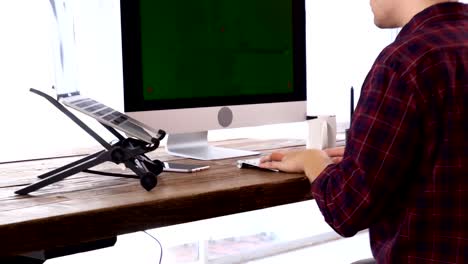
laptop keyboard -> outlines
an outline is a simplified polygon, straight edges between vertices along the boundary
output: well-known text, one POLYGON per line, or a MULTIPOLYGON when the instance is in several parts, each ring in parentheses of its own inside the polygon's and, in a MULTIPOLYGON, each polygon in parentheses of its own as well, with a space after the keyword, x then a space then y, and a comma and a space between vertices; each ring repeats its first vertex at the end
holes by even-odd
POLYGON ((93 105, 85 109, 85 110, 90 112, 94 112, 101 109, 105 107, 105 106, 101 104, 96 104, 98 105, 93 105))
POLYGON ((81 101, 83 102, 74 103, 74 105, 82 109, 86 108, 87 107, 97 103, 97 102, 91 99, 87 99, 89 100, 81 101))
POLYGON ((111 122, 117 125, 121 124, 122 123, 127 120, 129 119, 125 116, 121 115, 115 119, 111 120, 111 122))
POLYGON ((74 98, 68 97, 63 100, 63 103, 73 108, 90 116, 104 124, 106 124, 119 130, 125 133, 129 136, 137 138, 149 143, 153 143, 153 138, 146 130, 141 127, 136 123, 129 117, 124 114, 117 111, 109 107, 90 98, 81 97, 79 98, 74 98))
POLYGON ((81 99, 74 101, 70 103, 81 109, 88 112, 98 116, 101 117, 107 121, 111 122, 116 125, 119 125, 128 119, 127 117, 116 111, 111 108, 99 103, 94 100, 87 98, 83 99, 81 99))
POLYGON ((96 115, 100 116, 104 116, 111 112, 112 112, 114 111, 110 108, 107 107, 95 113, 96 115))

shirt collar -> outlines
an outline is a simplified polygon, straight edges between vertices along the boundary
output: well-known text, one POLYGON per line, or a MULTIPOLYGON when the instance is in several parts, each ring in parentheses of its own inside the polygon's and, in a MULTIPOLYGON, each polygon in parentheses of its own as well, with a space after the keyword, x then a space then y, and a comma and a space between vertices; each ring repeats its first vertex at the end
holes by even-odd
POLYGON ((445 2, 430 6, 417 14, 404 26, 398 35, 397 40, 401 37, 419 30, 429 24, 432 24, 439 21, 458 19, 468 19, 468 4, 457 2, 445 2))

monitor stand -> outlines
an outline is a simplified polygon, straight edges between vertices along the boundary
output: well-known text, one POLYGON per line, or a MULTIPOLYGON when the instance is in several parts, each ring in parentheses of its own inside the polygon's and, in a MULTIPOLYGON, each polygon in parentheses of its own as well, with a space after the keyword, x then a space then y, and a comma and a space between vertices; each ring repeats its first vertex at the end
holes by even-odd
POLYGON ((202 131, 202 132, 175 134, 168 134, 166 149, 168 153, 172 155, 201 160, 212 160, 246 156, 256 155, 260 152, 249 151, 219 147, 210 146, 208 142, 208 131, 202 131))

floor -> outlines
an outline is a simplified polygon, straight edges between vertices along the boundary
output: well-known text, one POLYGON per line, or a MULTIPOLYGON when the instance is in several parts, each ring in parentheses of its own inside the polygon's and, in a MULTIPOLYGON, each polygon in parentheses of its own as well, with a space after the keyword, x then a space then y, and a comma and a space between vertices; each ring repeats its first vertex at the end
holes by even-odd
POLYGON ((357 260, 371 257, 367 232, 360 233, 352 238, 343 239, 336 235, 324 221, 314 201, 293 204, 189 223, 161 228, 120 236, 115 247, 48 260, 45 264, 106 263, 113 263, 117 264, 130 263, 140 264, 159 263, 160 253, 160 248, 154 237, 162 244, 163 250, 162 263, 167 264, 177 263, 192 264, 208 263, 213 264, 234 263, 259 264, 292 263, 296 264, 307 263, 327 263, 346 264, 357 260))

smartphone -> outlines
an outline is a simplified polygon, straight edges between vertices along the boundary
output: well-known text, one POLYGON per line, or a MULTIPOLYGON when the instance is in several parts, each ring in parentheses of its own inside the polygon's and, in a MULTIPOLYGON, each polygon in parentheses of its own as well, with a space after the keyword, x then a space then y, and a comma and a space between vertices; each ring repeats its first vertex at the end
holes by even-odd
POLYGON ((172 172, 195 172, 203 170, 210 168, 210 166, 206 165, 185 164, 180 163, 168 162, 163 162, 164 166, 163 171, 172 172))

